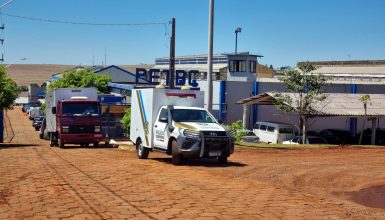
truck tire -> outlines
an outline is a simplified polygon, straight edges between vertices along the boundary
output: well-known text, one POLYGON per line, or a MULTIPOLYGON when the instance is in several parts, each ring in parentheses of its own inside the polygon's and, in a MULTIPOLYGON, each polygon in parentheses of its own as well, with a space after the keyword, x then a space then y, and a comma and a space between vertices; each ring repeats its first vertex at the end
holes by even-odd
POLYGON ((65 146, 65 145, 59 138, 58 140, 58 144, 59 148, 64 148, 65 146))
POLYGON ((218 163, 223 164, 227 164, 228 161, 228 157, 226 156, 219 156, 218 159, 218 163))
POLYGON ((137 155, 139 159, 147 159, 149 154, 149 150, 148 148, 143 146, 141 139, 138 139, 136 143, 136 147, 137 155))
POLYGON ((50 143, 50 147, 54 147, 55 145, 55 141, 52 139, 54 138, 52 133, 49 133, 48 136, 50 143))
POLYGON ((180 153, 179 155, 177 141, 175 140, 173 140, 171 144, 172 148, 172 164, 175 165, 180 165, 182 162, 182 156, 180 153))

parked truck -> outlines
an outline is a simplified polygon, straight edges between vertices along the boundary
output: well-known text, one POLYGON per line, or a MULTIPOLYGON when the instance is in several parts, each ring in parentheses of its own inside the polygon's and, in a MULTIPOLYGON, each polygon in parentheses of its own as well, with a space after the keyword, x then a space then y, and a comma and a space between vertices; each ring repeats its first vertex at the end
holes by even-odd
POLYGON ((102 120, 100 112, 100 104, 97 98, 97 90, 94 88, 58 88, 47 94, 46 99, 46 129, 47 135, 50 141, 50 146, 58 146, 62 148, 67 144, 79 144, 82 146, 87 146, 91 143, 96 147, 102 139, 101 126, 102 120))
POLYGON ((184 158, 215 158, 221 163, 226 163, 228 158, 234 151, 234 139, 231 132, 224 126, 220 125, 217 121, 209 112, 204 109, 204 92, 200 91, 186 90, 156 89, 138 89, 132 91, 131 104, 131 116, 130 139, 136 146, 137 155, 139 159, 146 159, 151 151, 160 151, 172 156, 172 163, 176 165, 180 164, 184 158))

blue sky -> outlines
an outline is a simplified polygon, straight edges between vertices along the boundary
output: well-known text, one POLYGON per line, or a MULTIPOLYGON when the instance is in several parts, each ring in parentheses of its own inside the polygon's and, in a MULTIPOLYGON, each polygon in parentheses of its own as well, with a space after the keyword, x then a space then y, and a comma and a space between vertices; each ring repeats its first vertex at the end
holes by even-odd
MULTIPOLYGON (((248 51, 265 56, 259 62, 277 67, 289 65, 294 66, 298 61, 341 60, 374 59, 385 59, 385 12, 385 1, 380 0, 223 0, 215 0, 214 53, 234 52, 235 42, 235 27, 242 27, 242 32, 238 36, 238 51, 248 51)), ((90 65, 94 59, 94 64, 101 64, 104 60, 105 47, 107 52, 107 64, 127 64, 154 63, 155 58, 169 56, 169 37, 163 25, 135 26, 91 26, 50 23, 27 20, 1 15, 6 28, 2 35, 5 39, 3 48, 5 63, 11 63, 20 58, 26 57, 27 61, 18 61, 18 63, 74 64, 90 65)), ((102 23, 126 23, 169 22, 172 17, 176 17, 176 55, 207 54, 208 16, 208 0, 113 0, 16 0, 1 10, 2 13, 28 17, 77 22, 102 23)), ((167 25, 169 31, 171 26, 167 25)))

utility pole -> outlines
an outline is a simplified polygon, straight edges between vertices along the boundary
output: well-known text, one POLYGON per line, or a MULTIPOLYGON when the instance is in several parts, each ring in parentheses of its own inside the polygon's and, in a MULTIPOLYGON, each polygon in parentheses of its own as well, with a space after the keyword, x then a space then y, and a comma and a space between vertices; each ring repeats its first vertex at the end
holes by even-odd
POLYGON ((207 107, 206 109, 210 112, 212 112, 212 99, 213 93, 212 72, 213 64, 212 66, 213 52, 213 36, 214 16, 214 0, 210 0, 209 5, 209 27, 208 46, 208 63, 207 82, 208 85, 207 90, 207 107))
POLYGON ((170 89, 174 89, 175 85, 175 47, 175 18, 172 18, 172 31, 170 41, 170 48, 169 67, 169 87, 170 89))

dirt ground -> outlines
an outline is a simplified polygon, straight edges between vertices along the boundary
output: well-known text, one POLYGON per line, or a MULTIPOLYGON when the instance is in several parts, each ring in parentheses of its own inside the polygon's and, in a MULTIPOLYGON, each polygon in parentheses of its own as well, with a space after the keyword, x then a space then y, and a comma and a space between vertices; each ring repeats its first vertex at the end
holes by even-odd
POLYGON ((329 149, 256 149, 237 147, 235 154, 230 157, 228 166, 221 166, 210 160, 189 160, 182 166, 173 166, 169 156, 151 152, 148 160, 137 160, 134 149, 124 150, 113 148, 82 148, 74 146, 65 149, 51 148, 46 141, 40 140, 27 117, 23 116, 19 107, 8 113, 16 135, 11 144, 0 144, 0 219, 60 219, 64 218, 79 219, 309 219, 385 219, 385 149, 355 149, 351 148, 329 149))

